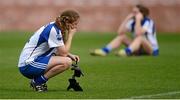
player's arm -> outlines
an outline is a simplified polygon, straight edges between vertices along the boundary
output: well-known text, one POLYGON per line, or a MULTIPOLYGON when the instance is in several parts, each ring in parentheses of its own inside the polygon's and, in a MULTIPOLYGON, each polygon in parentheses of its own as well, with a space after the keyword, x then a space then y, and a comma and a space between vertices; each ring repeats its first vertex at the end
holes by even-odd
MULTIPOLYGON (((60 56, 65 56, 66 58, 69 54, 69 53, 71 46, 72 39, 76 31, 76 29, 71 30, 73 29, 71 29, 67 34, 68 34, 68 37, 66 41, 64 41, 64 45, 62 46, 57 47, 57 51, 56 54, 60 56)), ((67 37, 62 37, 65 38, 67 37)))
POLYGON ((80 59, 78 55, 71 54, 69 51, 70 51, 72 41, 73 37, 77 30, 76 26, 75 28, 70 28, 69 32, 68 30, 69 34, 68 32, 68 38, 66 42, 65 43, 66 51, 67 49, 68 53, 67 56, 69 57, 74 61, 78 61, 78 63, 80 59))
POLYGON ((125 18, 125 19, 119 27, 118 30, 118 34, 120 35, 125 34, 128 30, 126 27, 127 22, 132 18, 135 16, 131 13, 125 18))
POLYGON ((68 52, 70 50, 73 37, 77 30, 77 28, 70 28, 68 32, 68 37, 66 41, 65 42, 65 46, 68 52))
POLYGON ((56 48, 58 49, 57 50, 56 55, 66 57, 68 56, 68 52, 65 46, 60 46, 56 48))
POLYGON ((74 61, 78 61, 79 63, 80 59, 78 55, 75 55, 68 52, 65 46, 59 46, 61 47, 57 47, 57 50, 56 55, 65 57, 69 57, 70 58, 74 61))
POLYGON ((77 55, 72 54, 68 52, 67 51, 65 47, 66 46, 59 46, 61 47, 57 47, 57 50, 56 55, 65 57, 69 57, 70 58, 74 61, 75 61, 79 62, 80 60, 79 56, 77 55))
POLYGON ((68 51, 65 45, 62 36, 61 38, 61 34, 59 35, 57 35, 57 33, 55 29, 56 28, 52 28, 49 34, 49 37, 47 38, 46 34, 43 34, 44 38, 47 40, 48 44, 49 47, 52 48, 56 48, 55 54, 58 56, 62 56, 67 57, 68 53, 68 51), (58 36, 60 37, 57 37, 58 36))
POLYGON ((80 59, 78 55, 75 55, 68 52, 67 48, 64 46, 60 46, 56 48, 58 49, 57 50, 56 55, 65 57, 69 57, 70 58, 74 61, 78 61, 79 63, 80 59))
POLYGON ((143 15, 140 13, 138 13, 135 17, 136 22, 135 27, 135 32, 136 36, 139 36, 144 34, 147 30, 142 27, 141 22, 143 18, 143 15))

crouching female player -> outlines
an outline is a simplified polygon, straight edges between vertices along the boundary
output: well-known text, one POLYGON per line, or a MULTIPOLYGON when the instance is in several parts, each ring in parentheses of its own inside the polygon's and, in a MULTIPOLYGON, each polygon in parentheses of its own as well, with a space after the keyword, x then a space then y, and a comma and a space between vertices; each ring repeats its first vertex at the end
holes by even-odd
POLYGON ((156 31, 155 26, 153 20, 148 17, 149 13, 149 9, 142 5, 137 5, 133 7, 132 11, 126 18, 120 26, 118 30, 118 34, 111 42, 101 49, 95 49, 92 53, 91 51, 91 55, 100 56, 105 56, 111 51, 116 48, 117 48, 122 44, 123 44, 128 47, 126 48, 118 51, 117 54, 117 55, 122 56, 130 56, 136 54, 140 55, 143 54, 156 56, 159 54, 159 50, 157 41, 156 36, 156 31), (131 32, 132 34, 133 39, 131 40, 125 33, 127 32, 131 32))
POLYGON ((74 61, 78 61, 80 60, 78 56, 70 53, 69 52, 71 45, 72 39, 77 30, 77 25, 79 21, 80 17, 78 13, 72 10, 68 10, 63 12, 56 18, 55 22, 51 22, 48 24, 38 29, 31 37, 25 45, 20 55, 18 66, 21 73, 21 74, 30 79, 31 79, 30 85, 37 91, 41 92, 43 91, 47 91, 47 87, 46 82, 51 78, 63 72, 68 69, 71 65, 73 60, 74 61))

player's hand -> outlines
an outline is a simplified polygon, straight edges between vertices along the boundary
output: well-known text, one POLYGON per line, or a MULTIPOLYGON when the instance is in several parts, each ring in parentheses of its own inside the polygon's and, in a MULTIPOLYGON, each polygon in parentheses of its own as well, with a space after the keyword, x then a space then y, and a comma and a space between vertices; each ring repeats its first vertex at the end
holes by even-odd
POLYGON ((77 32, 77 23, 75 22, 71 24, 69 24, 69 31, 72 35, 73 34, 77 32))
POLYGON ((128 20, 134 17, 135 15, 132 13, 131 13, 125 18, 128 20))
POLYGON ((143 17, 142 13, 137 13, 135 16, 136 20, 142 20, 143 18, 143 17))
POLYGON ((70 28, 69 31, 69 35, 74 36, 74 35, 77 31, 77 28, 70 28))
POLYGON ((75 61, 79 62, 80 60, 79 56, 77 55, 69 54, 68 56, 74 61, 75 61))

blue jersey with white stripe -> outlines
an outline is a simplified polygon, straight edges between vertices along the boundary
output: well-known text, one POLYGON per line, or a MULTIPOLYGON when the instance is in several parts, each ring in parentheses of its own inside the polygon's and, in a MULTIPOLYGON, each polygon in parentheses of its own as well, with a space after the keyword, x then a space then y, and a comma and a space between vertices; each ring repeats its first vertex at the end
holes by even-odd
MULTIPOLYGON (((144 35, 151 44, 154 50, 158 50, 159 49, 157 40, 156 36, 156 32, 155 25, 152 19, 151 19, 147 17, 146 17, 141 21, 141 25, 144 30, 146 30, 146 33, 145 31, 144 35)), ((126 25, 126 27, 132 34, 134 38, 135 36, 135 23, 136 23, 134 18, 133 18, 129 20, 126 25)))
POLYGON ((56 52, 56 47, 63 46, 64 46, 64 44, 62 36, 61 31, 56 25, 54 22, 52 22, 48 24, 44 26, 43 26, 34 33, 29 40, 25 45, 21 53, 19 60, 18 67, 20 67, 25 66, 25 65, 33 62, 36 58, 41 57, 47 56, 51 55, 51 54, 56 52))

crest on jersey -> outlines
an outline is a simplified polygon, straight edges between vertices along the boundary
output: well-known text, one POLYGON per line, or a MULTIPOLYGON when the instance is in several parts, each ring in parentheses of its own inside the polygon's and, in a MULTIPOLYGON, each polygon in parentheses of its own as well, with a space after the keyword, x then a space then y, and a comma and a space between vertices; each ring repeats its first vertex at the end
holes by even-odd
POLYGON ((56 36, 56 37, 59 42, 62 38, 58 33, 56 36))

